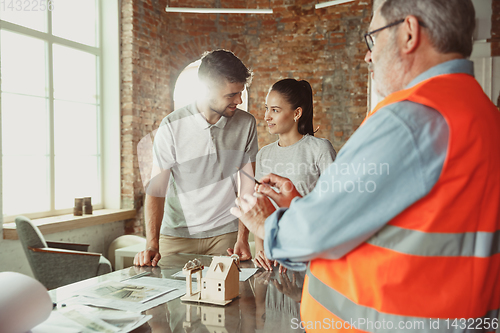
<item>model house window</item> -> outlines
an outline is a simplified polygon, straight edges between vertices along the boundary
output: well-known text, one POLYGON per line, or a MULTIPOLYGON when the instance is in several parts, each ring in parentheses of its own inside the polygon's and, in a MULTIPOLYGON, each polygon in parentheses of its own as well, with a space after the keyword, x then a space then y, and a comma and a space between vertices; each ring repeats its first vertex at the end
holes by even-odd
POLYGON ((75 197, 91 196, 94 208, 102 207, 102 193, 101 82, 103 75, 101 70, 100 9, 100 0, 85 0, 43 1, 31 2, 29 7, 18 9, 15 4, 9 8, 9 1, 5 1, 0 8, 1 115, 2 179, 2 190, 3 214, 6 222, 20 213, 34 218, 71 212, 75 197))

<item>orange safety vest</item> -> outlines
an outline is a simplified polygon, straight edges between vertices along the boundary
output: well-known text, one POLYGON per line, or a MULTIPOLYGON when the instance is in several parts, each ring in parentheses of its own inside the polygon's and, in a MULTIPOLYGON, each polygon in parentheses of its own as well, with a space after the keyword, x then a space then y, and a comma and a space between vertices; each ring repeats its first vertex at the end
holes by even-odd
POLYGON ((461 331, 465 327, 475 327, 493 331, 496 327, 487 325, 497 322, 500 295, 500 114, 472 76, 460 73, 437 76, 424 81, 411 88, 394 93, 378 104, 370 116, 386 105, 406 100, 428 106, 440 112, 449 126, 449 137, 447 154, 440 177, 430 192, 395 217, 374 236, 338 260, 315 259, 310 262, 303 289, 300 326, 308 332, 330 331, 334 329, 347 332, 384 331, 403 332, 410 329, 421 332, 436 332, 437 328, 461 331))

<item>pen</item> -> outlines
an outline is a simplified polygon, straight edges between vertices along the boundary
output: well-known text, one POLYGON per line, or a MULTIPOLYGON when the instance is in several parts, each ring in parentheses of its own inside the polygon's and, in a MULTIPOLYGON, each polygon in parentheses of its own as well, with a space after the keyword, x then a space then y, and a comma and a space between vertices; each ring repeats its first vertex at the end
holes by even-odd
POLYGON ((253 177, 251 176, 243 170, 237 167, 236 168, 236 169, 244 174, 244 175, 253 180, 258 184, 261 185, 261 182, 260 182, 253 177))

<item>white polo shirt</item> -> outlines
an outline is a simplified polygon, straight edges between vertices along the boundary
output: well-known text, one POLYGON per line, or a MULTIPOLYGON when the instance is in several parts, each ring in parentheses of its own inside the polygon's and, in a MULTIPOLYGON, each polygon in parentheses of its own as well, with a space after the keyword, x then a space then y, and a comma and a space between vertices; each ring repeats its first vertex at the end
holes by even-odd
POLYGON ((153 163, 161 170, 170 171, 169 183, 166 197, 164 214, 161 229, 161 234, 172 236, 190 238, 202 238, 213 237, 238 230, 238 220, 228 211, 233 207, 237 192, 236 167, 240 168, 247 163, 254 162, 258 148, 255 118, 250 113, 237 109, 232 118, 221 117, 217 123, 212 125, 198 111, 195 103, 173 112, 163 119, 154 140, 153 153, 153 163))

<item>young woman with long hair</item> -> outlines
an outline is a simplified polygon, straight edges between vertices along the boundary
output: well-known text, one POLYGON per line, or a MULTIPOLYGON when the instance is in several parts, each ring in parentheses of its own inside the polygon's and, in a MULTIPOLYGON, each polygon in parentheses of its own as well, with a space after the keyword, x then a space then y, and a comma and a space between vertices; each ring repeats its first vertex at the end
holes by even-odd
MULTIPOLYGON (((262 148, 257 154, 256 167, 256 178, 259 179, 270 173, 289 178, 302 196, 308 194, 314 187, 318 179, 323 172, 335 159, 336 153, 331 143, 327 139, 315 138, 313 126, 313 93, 309 82, 303 80, 299 81, 289 78, 276 82, 270 89, 266 99, 265 121, 271 134, 277 134, 280 139, 262 148)), ((272 269, 273 263, 265 257, 263 239, 255 238, 256 248, 255 264, 268 270, 272 269)))

